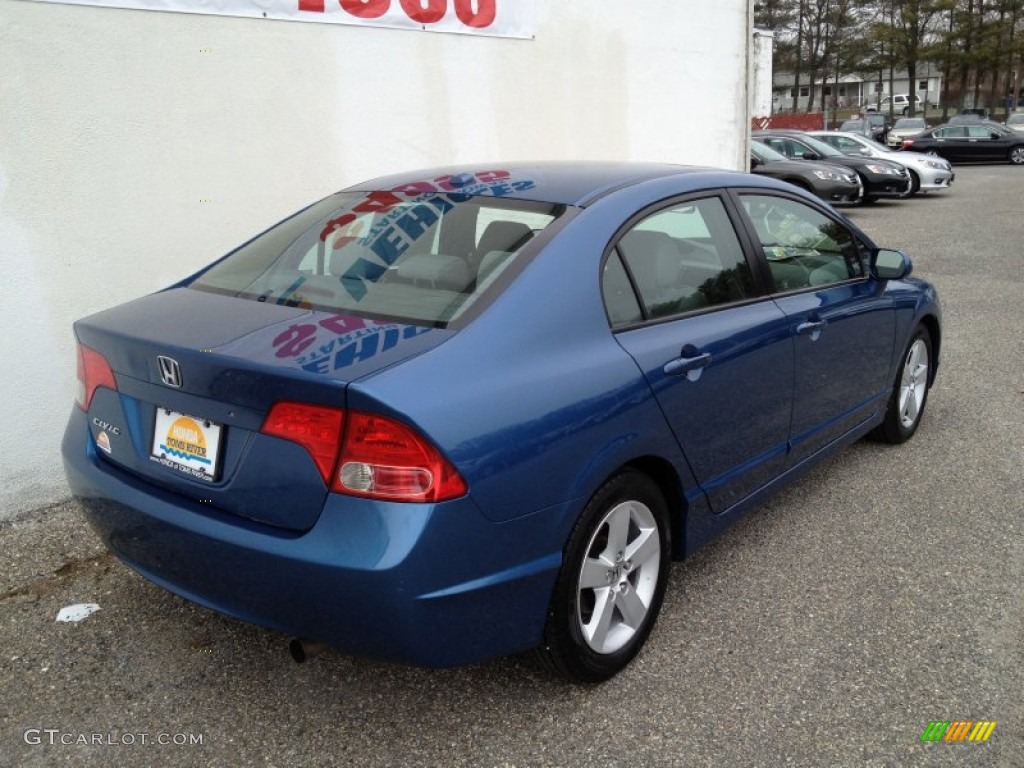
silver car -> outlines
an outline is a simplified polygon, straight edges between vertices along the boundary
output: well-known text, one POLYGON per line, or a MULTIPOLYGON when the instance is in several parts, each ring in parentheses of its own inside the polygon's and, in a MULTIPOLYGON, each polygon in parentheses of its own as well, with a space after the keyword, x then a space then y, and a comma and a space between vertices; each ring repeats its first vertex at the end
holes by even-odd
POLYGON ((901 148, 903 139, 907 137, 916 135, 928 129, 928 125, 923 117, 899 118, 888 133, 886 139, 886 143, 890 148, 897 149, 901 148))
POLYGON ((1024 112, 1016 112, 1009 115, 1005 123, 1006 127, 1018 132, 1024 133, 1024 112))
POLYGON ((949 162, 937 156, 908 152, 897 152, 862 135, 850 132, 830 131, 810 131, 809 134, 829 144, 845 154, 853 156, 879 158, 897 162, 905 166, 911 177, 911 186, 906 196, 922 192, 947 190, 956 177, 949 162))

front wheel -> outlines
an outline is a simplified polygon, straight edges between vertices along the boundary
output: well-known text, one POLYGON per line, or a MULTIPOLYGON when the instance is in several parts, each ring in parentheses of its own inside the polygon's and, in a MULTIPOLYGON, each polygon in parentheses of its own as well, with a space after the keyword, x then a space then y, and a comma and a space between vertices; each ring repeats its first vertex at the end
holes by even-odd
POLYGON ((597 683, 608 679, 628 665, 644 644, 656 620, 663 599, 670 562, 670 538, 667 505, 659 488, 649 477, 634 470, 625 470, 608 480, 588 502, 569 539, 549 609, 543 647, 538 652, 545 666, 574 682, 597 683))
POLYGON ((1009 156, 1010 163, 1020 165, 1024 164, 1024 146, 1017 146, 1012 149, 1009 156))
POLYGON ((913 170, 908 168, 908 172, 910 176, 910 184, 907 190, 900 196, 903 198, 911 197, 919 192, 921 184, 919 175, 913 170))
POLYGON ((874 430, 871 436, 878 440, 892 444, 903 443, 913 435, 919 425, 927 401, 932 355, 932 344, 929 331, 921 325, 915 333, 906 350, 891 393, 883 423, 874 430))

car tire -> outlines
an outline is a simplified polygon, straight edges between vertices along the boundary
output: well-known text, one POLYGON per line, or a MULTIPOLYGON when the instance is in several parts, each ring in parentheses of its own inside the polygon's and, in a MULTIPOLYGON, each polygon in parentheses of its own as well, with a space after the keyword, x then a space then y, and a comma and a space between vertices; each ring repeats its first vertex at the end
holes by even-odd
POLYGON ((910 177, 911 183, 909 190, 900 196, 903 198, 911 197, 920 191, 921 184, 919 175, 913 169, 907 168, 910 177))
POLYGON ((1018 146, 1011 149, 1009 156, 1009 161, 1014 164, 1020 165, 1024 165, 1024 146, 1018 146))
POLYGON ((869 196, 866 192, 868 185, 867 179, 862 174, 858 173, 858 176, 860 180, 861 188, 864 192, 856 202, 861 205, 866 205, 875 203, 878 198, 873 196, 869 196))
POLYGON ((932 341, 927 327, 919 326, 904 351, 887 406, 884 421, 870 434, 874 439, 891 444, 899 444, 905 442, 916 432, 926 405, 930 382, 932 358, 932 341))
POLYGON ((602 486, 587 503, 567 543, 549 609, 542 648, 538 649, 539 660, 550 670, 572 682, 595 683, 607 680, 628 665, 644 644, 656 620, 664 596, 671 559, 671 545, 667 506, 663 493, 651 478, 630 468, 615 475, 602 486))

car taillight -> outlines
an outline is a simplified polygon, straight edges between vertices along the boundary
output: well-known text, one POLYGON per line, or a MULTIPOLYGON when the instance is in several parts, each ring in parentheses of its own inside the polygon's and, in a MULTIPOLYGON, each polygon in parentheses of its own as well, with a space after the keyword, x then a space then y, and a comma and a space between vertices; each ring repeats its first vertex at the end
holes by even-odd
POLYGON ((911 139, 904 139, 902 142, 902 146, 905 147, 911 146, 915 142, 911 139))
POLYGON ((325 483, 329 484, 332 471, 336 465, 345 413, 341 409, 309 404, 282 401, 274 404, 261 427, 261 432, 297 443, 305 448, 313 459, 325 483))
POLYGON ((117 387, 111 367, 105 357, 100 352, 78 343, 77 354, 77 382, 76 403, 82 410, 87 411, 91 403, 95 390, 99 387, 105 387, 115 391, 117 387))
POLYGON ((359 412, 349 412, 341 454, 332 487, 335 492, 384 500, 422 502, 438 502, 464 495, 467 489, 464 481, 455 469, 436 448, 410 427, 387 417, 359 412))
POLYGON ((438 502, 464 495, 467 489, 464 481, 455 469, 432 444, 410 427, 384 416, 296 402, 277 402, 270 410, 261 429, 261 433, 292 441, 304 447, 313 459, 322 477, 332 492, 381 500, 416 502, 438 502))

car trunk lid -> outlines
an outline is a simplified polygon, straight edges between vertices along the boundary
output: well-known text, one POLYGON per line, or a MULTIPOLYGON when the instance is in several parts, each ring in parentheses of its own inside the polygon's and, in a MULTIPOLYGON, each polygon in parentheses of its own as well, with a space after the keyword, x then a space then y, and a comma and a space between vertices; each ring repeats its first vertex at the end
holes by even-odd
POLYGON ((306 530, 316 522, 327 493, 326 483, 310 453, 296 442, 259 432, 267 414, 275 402, 291 401, 344 409, 346 384, 432 348, 451 335, 453 331, 264 303, 186 288, 173 288, 94 315, 74 324, 78 341, 104 355, 114 374, 118 390, 98 389, 89 407, 89 425, 103 458, 159 487, 235 515, 292 530, 306 530))

